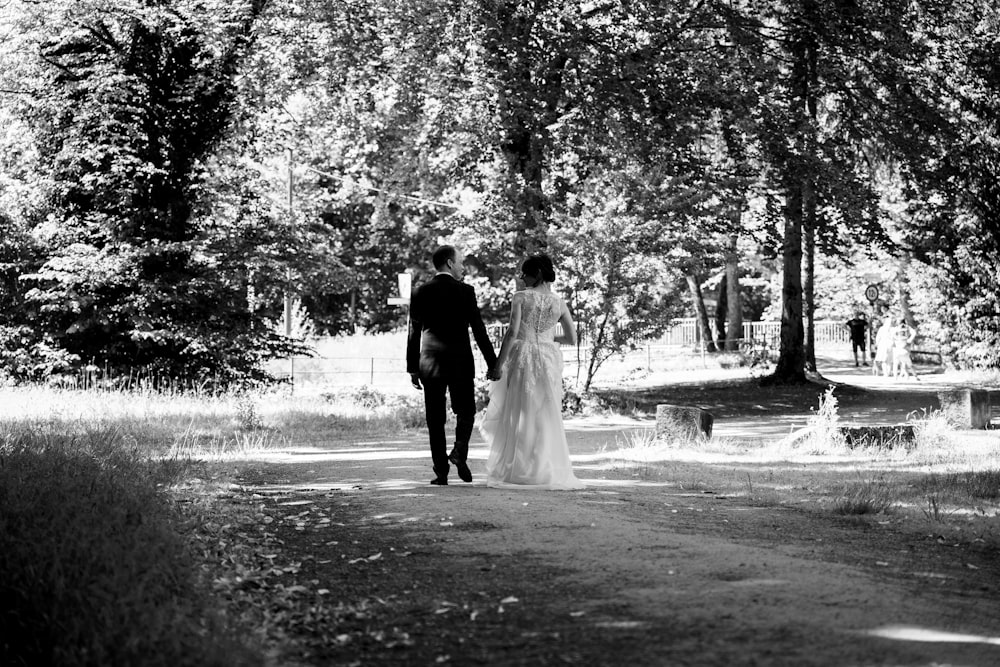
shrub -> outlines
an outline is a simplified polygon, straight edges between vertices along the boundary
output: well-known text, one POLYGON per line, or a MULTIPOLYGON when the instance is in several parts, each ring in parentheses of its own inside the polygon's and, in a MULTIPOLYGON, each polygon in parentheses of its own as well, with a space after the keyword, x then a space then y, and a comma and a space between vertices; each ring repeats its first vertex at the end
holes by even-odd
POLYGON ((475 408, 477 413, 482 410, 485 409, 489 402, 489 394, 492 381, 487 380, 484 378, 477 378, 475 382, 475 408))
POLYGON ((0 326, 0 379, 7 379, 16 383, 45 380, 54 375, 71 372, 79 363, 79 357, 57 347, 53 341, 42 337, 30 328, 25 326, 0 326))
POLYGON ((422 393, 415 392, 411 394, 397 395, 392 397, 388 405, 399 420, 400 424, 405 428, 423 428, 426 424, 426 417, 424 401, 422 393))
POLYGON ((562 412, 565 414, 572 415, 580 414, 583 410, 583 398, 564 378, 563 383, 562 412))
POLYGON ((237 424, 240 429, 246 431, 257 431, 263 429, 264 425, 258 409, 257 403, 254 397, 248 394, 243 394, 237 399, 236 406, 236 413, 237 424))

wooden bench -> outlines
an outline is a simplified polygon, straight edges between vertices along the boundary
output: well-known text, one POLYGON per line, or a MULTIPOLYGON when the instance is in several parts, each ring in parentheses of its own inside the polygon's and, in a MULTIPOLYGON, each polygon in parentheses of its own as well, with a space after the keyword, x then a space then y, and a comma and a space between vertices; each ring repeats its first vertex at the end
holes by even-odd
POLYGON ((910 353, 912 361, 916 363, 931 363, 939 366, 943 365, 943 358, 941 352, 932 350, 922 349, 912 349, 910 353))
POLYGON ((890 425, 842 426, 838 430, 844 435, 847 446, 851 448, 870 446, 887 449, 902 447, 906 448, 912 445, 915 439, 914 426, 910 424, 890 425))

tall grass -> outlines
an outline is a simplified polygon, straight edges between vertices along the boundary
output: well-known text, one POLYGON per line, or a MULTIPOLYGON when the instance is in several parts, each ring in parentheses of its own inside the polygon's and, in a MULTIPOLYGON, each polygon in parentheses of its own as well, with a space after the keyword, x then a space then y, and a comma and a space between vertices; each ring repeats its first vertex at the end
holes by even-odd
POLYGON ((891 509, 897 500, 894 485, 884 474, 876 474, 866 477, 859 474, 859 480, 846 484, 834 502, 833 508, 836 513, 844 515, 861 515, 886 513, 891 509))
POLYGON ((423 395, 414 390, 404 393, 387 392, 365 386, 346 388, 324 394, 302 396, 291 394, 287 388, 257 392, 199 393, 136 391, 81 391, 38 386, 0 389, 0 419, 7 427, 28 430, 40 437, 44 435, 83 437, 88 431, 114 429, 122 441, 131 443, 149 455, 204 458, 239 457, 258 451, 297 445, 317 445, 423 427, 423 395))
POLYGON ((163 490, 186 470, 187 463, 175 460, 152 461, 114 426, 93 426, 66 433, 5 422, 0 425, 0 638, 0 663, 7 665, 214 665, 259 664, 253 653, 236 642, 203 594, 185 541, 176 528, 178 520, 163 490))

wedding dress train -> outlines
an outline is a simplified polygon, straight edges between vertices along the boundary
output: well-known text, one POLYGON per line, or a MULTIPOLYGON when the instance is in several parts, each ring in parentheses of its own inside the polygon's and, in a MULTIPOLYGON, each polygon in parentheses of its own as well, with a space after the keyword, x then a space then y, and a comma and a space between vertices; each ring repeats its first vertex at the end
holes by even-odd
POLYGON ((501 380, 492 383, 486 412, 479 429, 490 446, 487 468, 487 485, 493 487, 528 487, 555 490, 579 489, 585 485, 573 474, 562 418, 562 374, 564 365, 561 351, 554 339, 555 329, 562 311, 562 299, 549 292, 523 290, 514 296, 522 299, 522 316, 501 380))

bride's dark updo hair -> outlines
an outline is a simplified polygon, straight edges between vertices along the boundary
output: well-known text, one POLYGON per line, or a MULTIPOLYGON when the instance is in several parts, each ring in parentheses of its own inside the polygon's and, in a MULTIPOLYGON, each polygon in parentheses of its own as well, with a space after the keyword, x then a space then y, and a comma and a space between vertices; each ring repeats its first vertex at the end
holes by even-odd
POLYGON ((550 283, 555 281, 555 271, 551 260, 547 255, 539 254, 530 257, 523 262, 521 269, 523 274, 550 283))

